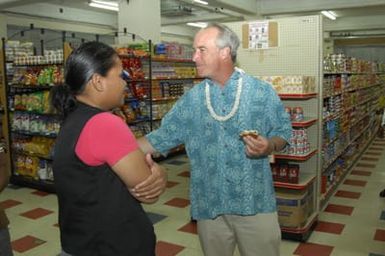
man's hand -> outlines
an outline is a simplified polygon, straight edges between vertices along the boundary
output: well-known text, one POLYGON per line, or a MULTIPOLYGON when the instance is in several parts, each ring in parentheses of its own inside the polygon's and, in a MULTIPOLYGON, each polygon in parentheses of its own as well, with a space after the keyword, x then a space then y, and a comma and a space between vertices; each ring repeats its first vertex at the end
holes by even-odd
MULTIPOLYGON (((155 199, 159 196, 165 191, 167 182, 167 174, 163 168, 152 160, 151 154, 146 154, 146 161, 151 170, 152 174, 145 180, 130 190, 131 194, 135 196, 136 198, 155 199)), ((150 202, 153 200, 147 200, 150 202)))
POLYGON ((259 137, 255 137, 247 135, 243 137, 243 141, 245 142, 246 148, 246 155, 250 157, 257 157, 266 156, 272 153, 274 149, 274 145, 273 142, 264 137, 260 135, 257 136, 259 137))

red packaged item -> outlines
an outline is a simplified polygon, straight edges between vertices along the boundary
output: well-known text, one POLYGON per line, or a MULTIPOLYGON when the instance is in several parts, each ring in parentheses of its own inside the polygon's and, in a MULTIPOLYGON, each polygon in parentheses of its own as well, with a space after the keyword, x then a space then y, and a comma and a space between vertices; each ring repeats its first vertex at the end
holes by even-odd
POLYGON ((271 164, 272 176, 273 180, 276 181, 278 180, 278 178, 280 167, 278 164, 271 164))
POLYGON ((298 184, 299 178, 299 165, 295 164, 290 164, 288 168, 288 181, 289 183, 298 184))
POLYGON ((327 190, 327 176, 325 175, 324 174, 321 178, 321 194, 325 194, 327 190))
POLYGON ((287 164, 282 164, 281 166, 280 164, 279 173, 277 179, 277 181, 282 182, 287 182, 288 180, 288 174, 289 168, 287 164))

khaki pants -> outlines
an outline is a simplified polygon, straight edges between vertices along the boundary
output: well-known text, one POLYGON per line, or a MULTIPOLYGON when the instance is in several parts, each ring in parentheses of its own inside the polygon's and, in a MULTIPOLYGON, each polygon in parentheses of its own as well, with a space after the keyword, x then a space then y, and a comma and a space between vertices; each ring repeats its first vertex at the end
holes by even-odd
POLYGON ((199 237, 203 251, 205 256, 233 256, 236 244, 240 252, 241 256, 279 256, 280 243, 281 239, 281 233, 276 212, 273 213, 263 213, 251 216, 227 215, 218 216, 216 219, 210 220, 199 220, 197 223, 199 237))

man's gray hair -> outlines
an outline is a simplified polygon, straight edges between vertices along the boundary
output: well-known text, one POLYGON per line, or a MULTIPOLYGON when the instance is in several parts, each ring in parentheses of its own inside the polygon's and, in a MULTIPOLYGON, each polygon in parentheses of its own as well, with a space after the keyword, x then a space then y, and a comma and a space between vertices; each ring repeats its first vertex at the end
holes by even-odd
POLYGON ((205 29, 210 28, 214 28, 218 29, 219 33, 216 42, 217 47, 221 49, 226 47, 230 47, 230 52, 233 63, 237 62, 236 61, 237 56, 237 52, 240 42, 240 41, 237 35, 231 29, 224 25, 219 23, 209 23, 205 29))

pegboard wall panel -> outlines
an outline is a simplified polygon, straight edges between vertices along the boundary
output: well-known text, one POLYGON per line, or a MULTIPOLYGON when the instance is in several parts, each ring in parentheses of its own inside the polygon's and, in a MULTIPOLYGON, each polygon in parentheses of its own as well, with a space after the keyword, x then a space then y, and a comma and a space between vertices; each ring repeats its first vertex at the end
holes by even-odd
MULTIPOLYGON (((296 17, 273 20, 278 23, 278 47, 274 47, 267 49, 250 49, 242 48, 242 43, 238 52, 238 65, 247 72, 255 76, 266 75, 301 75, 318 76, 321 62, 320 59, 322 43, 321 39, 322 35, 321 20, 321 16, 305 16, 303 17, 296 17)), ((239 37, 242 41, 242 25, 248 22, 237 22, 225 24, 238 34, 239 37)))

